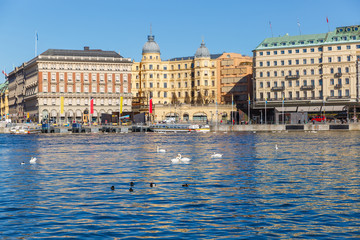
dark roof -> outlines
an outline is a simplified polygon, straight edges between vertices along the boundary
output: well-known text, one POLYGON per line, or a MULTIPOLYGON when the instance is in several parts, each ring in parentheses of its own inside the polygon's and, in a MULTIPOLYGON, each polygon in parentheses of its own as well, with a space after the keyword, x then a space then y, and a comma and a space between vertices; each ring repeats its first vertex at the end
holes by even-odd
POLYGON ((90 50, 92 49, 84 50, 73 50, 53 49, 48 49, 48 50, 44 52, 41 54, 39 55, 54 56, 70 56, 97 57, 108 57, 119 58, 123 58, 122 56, 114 51, 90 50))
MULTIPOLYGON (((194 56, 189 56, 187 57, 181 57, 169 59, 168 61, 175 61, 186 60, 190 60, 194 59, 194 56)), ((212 59, 216 59, 220 57, 222 54, 210 54, 210 58, 212 59)))

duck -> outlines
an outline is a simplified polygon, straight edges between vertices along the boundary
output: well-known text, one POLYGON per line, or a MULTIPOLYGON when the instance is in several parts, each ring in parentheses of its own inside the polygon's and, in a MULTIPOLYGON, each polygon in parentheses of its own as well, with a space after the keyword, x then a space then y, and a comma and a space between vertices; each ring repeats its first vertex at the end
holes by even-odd
POLYGON ((133 188, 130 187, 129 190, 129 192, 133 192, 134 191, 133 188))
POLYGON ((152 187, 156 186, 156 184, 151 182, 150 185, 150 187, 152 187))
POLYGON ((187 184, 182 184, 182 187, 188 187, 190 186, 186 183, 187 184))
POLYGON ((218 153, 213 152, 215 153, 211 155, 211 158, 222 158, 223 155, 218 153))
POLYGON ((35 157, 31 157, 30 162, 29 160, 30 164, 36 164, 37 158, 35 157))
POLYGON ((24 165, 25 165, 25 162, 24 161, 19 164, 24 165))
POLYGON ((157 147, 157 152, 160 153, 164 153, 167 151, 165 149, 161 149, 158 145, 157 147))
POLYGON ((134 186, 134 182, 130 182, 130 186, 134 186))
POLYGON ((111 186, 111 190, 115 190, 115 187, 113 186, 111 186))

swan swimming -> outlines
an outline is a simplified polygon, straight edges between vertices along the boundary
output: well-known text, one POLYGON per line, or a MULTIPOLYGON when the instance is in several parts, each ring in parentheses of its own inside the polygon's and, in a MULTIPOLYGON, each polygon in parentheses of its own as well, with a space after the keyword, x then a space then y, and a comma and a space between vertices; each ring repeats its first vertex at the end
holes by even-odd
POLYGON ((182 157, 181 154, 178 154, 178 157, 180 161, 186 162, 190 161, 190 158, 182 157))
POLYGON ((215 153, 211 155, 211 158, 222 158, 223 155, 218 153, 213 152, 215 153))
POLYGON ((157 152, 160 153, 164 153, 167 151, 165 149, 161 149, 158 145, 157 147, 157 152))
POLYGON ((35 157, 31 157, 30 161, 28 162, 31 164, 36 164, 37 158, 35 157))
POLYGON ((182 157, 181 154, 178 154, 178 156, 176 158, 172 159, 171 160, 172 163, 187 162, 189 162, 191 159, 190 158, 182 157))

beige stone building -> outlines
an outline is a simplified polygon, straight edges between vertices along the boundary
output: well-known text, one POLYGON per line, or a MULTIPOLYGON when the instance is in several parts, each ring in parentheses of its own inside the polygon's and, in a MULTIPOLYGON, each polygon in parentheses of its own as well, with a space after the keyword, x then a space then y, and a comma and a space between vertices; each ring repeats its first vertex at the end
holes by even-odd
POLYGON ((360 55, 360 26, 349 26, 347 27, 339 27, 333 32, 319 34, 292 36, 286 35, 281 37, 267 38, 253 51, 254 55, 254 108, 260 118, 259 110, 265 118, 265 106, 267 110, 267 122, 278 122, 282 120, 282 114, 284 110, 285 121, 290 121, 290 113, 302 113, 302 121, 306 122, 310 116, 327 114, 327 116, 339 114, 347 115, 356 114, 360 95, 359 63, 360 55))
POLYGON ((132 63, 130 59, 124 58, 117 53, 113 51, 92 50, 85 46, 84 50, 70 50, 50 49, 31 60, 14 69, 8 76, 9 86, 9 117, 16 122, 22 122, 26 120, 31 120, 35 122, 40 122, 44 120, 52 121, 58 123, 69 123, 74 121, 95 122, 100 122, 101 113, 106 113, 119 112, 120 106, 120 97, 123 97, 123 112, 131 112, 131 95, 130 91, 131 85, 131 67, 132 63), (94 113, 90 115, 90 98, 94 99, 94 113))
MULTIPOLYGON (((232 108, 231 103, 227 105, 223 103, 220 111, 217 105, 218 89, 219 89, 217 71, 218 59, 222 54, 211 54, 203 41, 200 46, 196 51, 194 56, 174 58, 167 60, 161 60, 160 48, 154 39, 154 36, 150 35, 142 50, 142 58, 140 62, 134 62, 132 69, 132 92, 134 97, 142 97, 147 104, 151 98, 154 106, 153 120, 158 121, 171 117, 184 121, 213 121, 230 120, 232 108)), ((236 112, 236 106, 232 109, 236 112)))
POLYGON ((234 103, 238 109, 246 112, 249 106, 248 101, 249 95, 252 99, 252 64, 253 58, 236 53, 224 53, 219 57, 217 59, 217 83, 220 83, 217 85, 218 99, 219 104, 230 104, 234 103))

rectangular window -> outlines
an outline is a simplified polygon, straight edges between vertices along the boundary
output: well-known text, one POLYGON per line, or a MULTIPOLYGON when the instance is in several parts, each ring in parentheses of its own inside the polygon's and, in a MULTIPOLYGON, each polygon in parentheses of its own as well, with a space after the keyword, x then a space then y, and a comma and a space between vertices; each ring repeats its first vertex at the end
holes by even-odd
POLYGON ((164 88, 167 88, 167 83, 164 83, 164 88))
POLYGON ((341 46, 337 46, 337 50, 341 50, 341 46))
POLYGON ((277 51, 274 51, 274 55, 277 55, 277 51))
POLYGON ((270 66, 270 62, 268 60, 267 62, 267 66, 270 66))
POLYGON ((307 49, 303 49, 303 53, 306 53, 307 51, 307 49))
POLYGON ((281 54, 285 54, 285 51, 283 50, 281 50, 281 54))
POLYGON ((267 51, 266 54, 269 55, 270 55, 270 51, 267 51))
POLYGON ((347 88, 345 91, 345 96, 349 97, 347 96, 351 95, 349 94, 349 90, 347 88))
POLYGON ((68 86, 68 91, 70 94, 73 90, 73 87, 72 86, 68 86))
POLYGON ((332 57, 328 57, 328 62, 331 63, 332 61, 332 57))
POLYGON ((334 79, 330 79, 330 85, 334 85, 334 79))
POLYGON ((292 65, 292 60, 288 60, 288 65, 292 65))
POLYGON ((314 64, 314 59, 311 59, 311 64, 314 64))
POLYGON ((303 64, 307 64, 307 60, 305 59, 303 59, 303 64))
POLYGON ((349 84, 349 78, 345 78, 345 84, 349 84))
POLYGON ((338 59, 338 62, 341 62, 341 57, 339 55, 338 59))
POLYGON ((295 52, 298 53, 299 53, 299 49, 296 49, 295 52))
POLYGON ((314 52, 314 48, 312 48, 311 47, 310 52, 314 52))
POLYGON ((281 65, 284 65, 284 60, 281 60, 281 65))
POLYGON ((352 46, 348 45, 346 47, 348 50, 352 48, 350 47, 352 46))
POLYGON ((260 88, 263 88, 263 82, 260 82, 260 88))
POLYGON ((296 60, 296 65, 300 64, 299 63, 299 60, 296 60))
POLYGON ((332 51, 332 47, 328 47, 328 51, 332 51))
POLYGON ((292 54, 292 50, 288 50, 288 53, 291 54, 292 54))
POLYGON ((292 87, 292 81, 289 81, 288 84, 289 87, 292 87))

